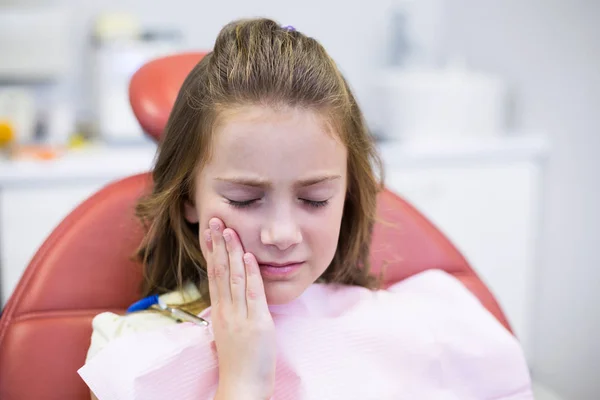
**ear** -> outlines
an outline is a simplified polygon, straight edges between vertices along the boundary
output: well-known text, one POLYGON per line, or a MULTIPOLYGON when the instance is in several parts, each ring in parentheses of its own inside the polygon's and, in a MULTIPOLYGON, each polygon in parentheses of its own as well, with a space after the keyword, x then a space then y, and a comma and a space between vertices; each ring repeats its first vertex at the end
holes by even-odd
POLYGON ((190 223, 197 223, 200 221, 199 220, 195 206, 189 201, 185 201, 184 204, 184 216, 186 220, 190 223))

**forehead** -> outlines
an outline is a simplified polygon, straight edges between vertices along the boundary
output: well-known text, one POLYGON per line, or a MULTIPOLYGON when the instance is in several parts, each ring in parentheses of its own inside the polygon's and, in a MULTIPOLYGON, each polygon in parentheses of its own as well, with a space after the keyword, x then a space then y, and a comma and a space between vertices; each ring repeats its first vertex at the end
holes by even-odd
POLYGON ((346 148, 328 126, 327 121, 316 112, 299 108, 276 109, 265 107, 247 107, 224 113, 215 130, 211 160, 205 167, 207 173, 252 173, 264 176, 284 179, 304 175, 310 175, 311 171, 345 173, 346 165, 346 148))

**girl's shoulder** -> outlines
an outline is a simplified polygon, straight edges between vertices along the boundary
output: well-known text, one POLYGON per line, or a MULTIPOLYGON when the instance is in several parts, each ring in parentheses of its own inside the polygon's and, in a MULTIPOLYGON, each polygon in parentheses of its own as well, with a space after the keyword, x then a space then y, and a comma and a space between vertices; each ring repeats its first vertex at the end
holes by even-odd
POLYGON ((429 303, 440 303, 449 306, 473 306, 479 308, 483 308, 483 306, 474 294, 458 279, 454 276, 442 270, 436 269, 431 269, 419 273, 389 286, 385 291, 393 293, 400 296, 405 295, 417 296, 429 303))
MULTIPOLYGON (((87 361, 93 357, 112 340, 126 335, 153 330, 177 323, 177 321, 171 317, 158 311, 149 310, 123 315, 110 312, 104 312, 95 316, 92 321, 92 333, 91 340, 86 359, 87 361)), ((160 296, 161 301, 173 306, 181 306, 190 304, 199 303, 201 296, 196 286, 192 284, 188 284, 181 290, 175 291, 164 294, 160 296)))

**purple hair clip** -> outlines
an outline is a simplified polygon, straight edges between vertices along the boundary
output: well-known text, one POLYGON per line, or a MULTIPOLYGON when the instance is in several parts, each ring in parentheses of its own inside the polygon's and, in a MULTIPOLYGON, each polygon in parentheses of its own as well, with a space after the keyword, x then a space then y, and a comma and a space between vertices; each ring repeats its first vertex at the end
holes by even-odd
POLYGON ((286 30, 290 32, 293 32, 297 30, 292 26, 290 25, 286 25, 288 26, 284 26, 282 29, 286 30))

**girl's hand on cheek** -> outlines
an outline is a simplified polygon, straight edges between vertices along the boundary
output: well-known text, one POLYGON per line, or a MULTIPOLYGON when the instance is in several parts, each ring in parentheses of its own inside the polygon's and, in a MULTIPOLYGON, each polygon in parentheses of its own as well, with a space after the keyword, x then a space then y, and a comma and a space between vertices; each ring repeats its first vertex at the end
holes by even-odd
POLYGON ((207 267, 211 305, 211 314, 219 365, 219 383, 216 399, 268 399, 273 395, 275 376, 275 335, 274 324, 268 308, 262 279, 256 259, 251 253, 244 253, 241 242, 235 231, 226 227, 222 221, 213 217, 209 223, 210 229, 206 230, 202 237, 206 242, 208 250, 207 267))

